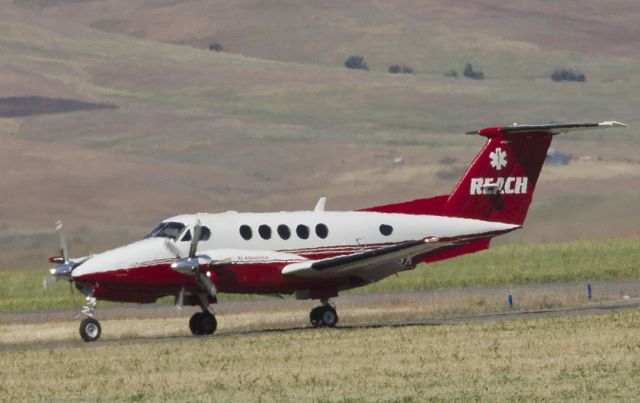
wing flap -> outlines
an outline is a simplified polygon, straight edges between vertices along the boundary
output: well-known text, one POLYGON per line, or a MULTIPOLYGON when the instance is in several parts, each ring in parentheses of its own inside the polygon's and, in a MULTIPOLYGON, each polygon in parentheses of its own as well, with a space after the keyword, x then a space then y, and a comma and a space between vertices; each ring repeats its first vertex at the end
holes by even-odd
POLYGON ((398 272, 413 265, 411 258, 456 243, 453 239, 441 240, 434 238, 425 238, 425 239, 409 241, 373 250, 319 260, 314 260, 290 264, 284 267, 282 273, 288 275, 306 277, 345 277, 393 262, 398 262, 398 272), (403 259, 406 263, 402 263, 403 259))

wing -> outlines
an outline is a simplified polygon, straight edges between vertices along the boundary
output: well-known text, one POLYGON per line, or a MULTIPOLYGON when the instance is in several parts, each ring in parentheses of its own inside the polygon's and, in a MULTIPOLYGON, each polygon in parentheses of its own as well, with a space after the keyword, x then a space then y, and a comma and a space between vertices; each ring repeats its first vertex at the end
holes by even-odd
POLYGON ((294 276, 310 278, 342 278, 357 277, 369 282, 376 281, 398 272, 413 268, 418 257, 420 261, 424 257, 455 245, 465 244, 471 242, 472 238, 449 238, 445 239, 431 238, 408 241, 402 243, 373 250, 319 260, 312 260, 296 263, 292 263, 284 267, 282 273, 286 276, 294 276))

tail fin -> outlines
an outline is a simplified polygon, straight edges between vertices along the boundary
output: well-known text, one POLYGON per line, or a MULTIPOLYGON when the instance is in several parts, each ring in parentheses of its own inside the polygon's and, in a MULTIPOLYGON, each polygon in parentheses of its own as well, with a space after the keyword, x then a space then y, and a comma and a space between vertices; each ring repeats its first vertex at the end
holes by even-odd
POLYGON ((367 208, 362 210, 390 213, 417 214, 428 214, 496 221, 520 225, 524 222, 547 151, 554 135, 565 132, 581 130, 617 127, 626 127, 622 123, 612 121, 598 123, 546 125, 516 125, 504 127, 488 128, 466 134, 487 136, 488 141, 473 161, 464 175, 451 194, 367 208))
POLYGON ((489 128, 466 134, 477 134, 487 137, 488 141, 476 157, 445 203, 442 215, 509 223, 522 225, 524 221, 553 135, 569 131, 624 126, 617 122, 603 122, 599 123, 580 124, 511 126, 507 127, 489 128))

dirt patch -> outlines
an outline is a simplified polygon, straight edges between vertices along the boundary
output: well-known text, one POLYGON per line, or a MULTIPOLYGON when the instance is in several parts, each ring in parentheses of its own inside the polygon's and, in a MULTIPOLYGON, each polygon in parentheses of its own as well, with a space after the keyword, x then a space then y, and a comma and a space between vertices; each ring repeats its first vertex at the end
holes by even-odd
POLYGON ((69 99, 43 97, 39 96, 19 96, 17 97, 10 97, 0 98, 0 117, 16 117, 43 114, 60 113, 105 109, 117 109, 116 105, 104 103, 93 103, 69 99))

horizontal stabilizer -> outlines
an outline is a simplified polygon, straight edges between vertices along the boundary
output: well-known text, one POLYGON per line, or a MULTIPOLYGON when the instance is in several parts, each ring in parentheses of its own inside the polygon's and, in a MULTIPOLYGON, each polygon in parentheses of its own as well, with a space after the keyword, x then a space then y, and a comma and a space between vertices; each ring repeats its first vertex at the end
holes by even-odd
POLYGON ((567 132, 584 130, 599 129, 621 127, 628 127, 624 124, 616 121, 605 121, 598 123, 559 124, 529 125, 522 125, 514 124, 510 126, 486 128, 481 130, 467 132, 468 135, 480 135, 491 138, 499 134, 518 133, 549 133, 554 135, 567 132))

